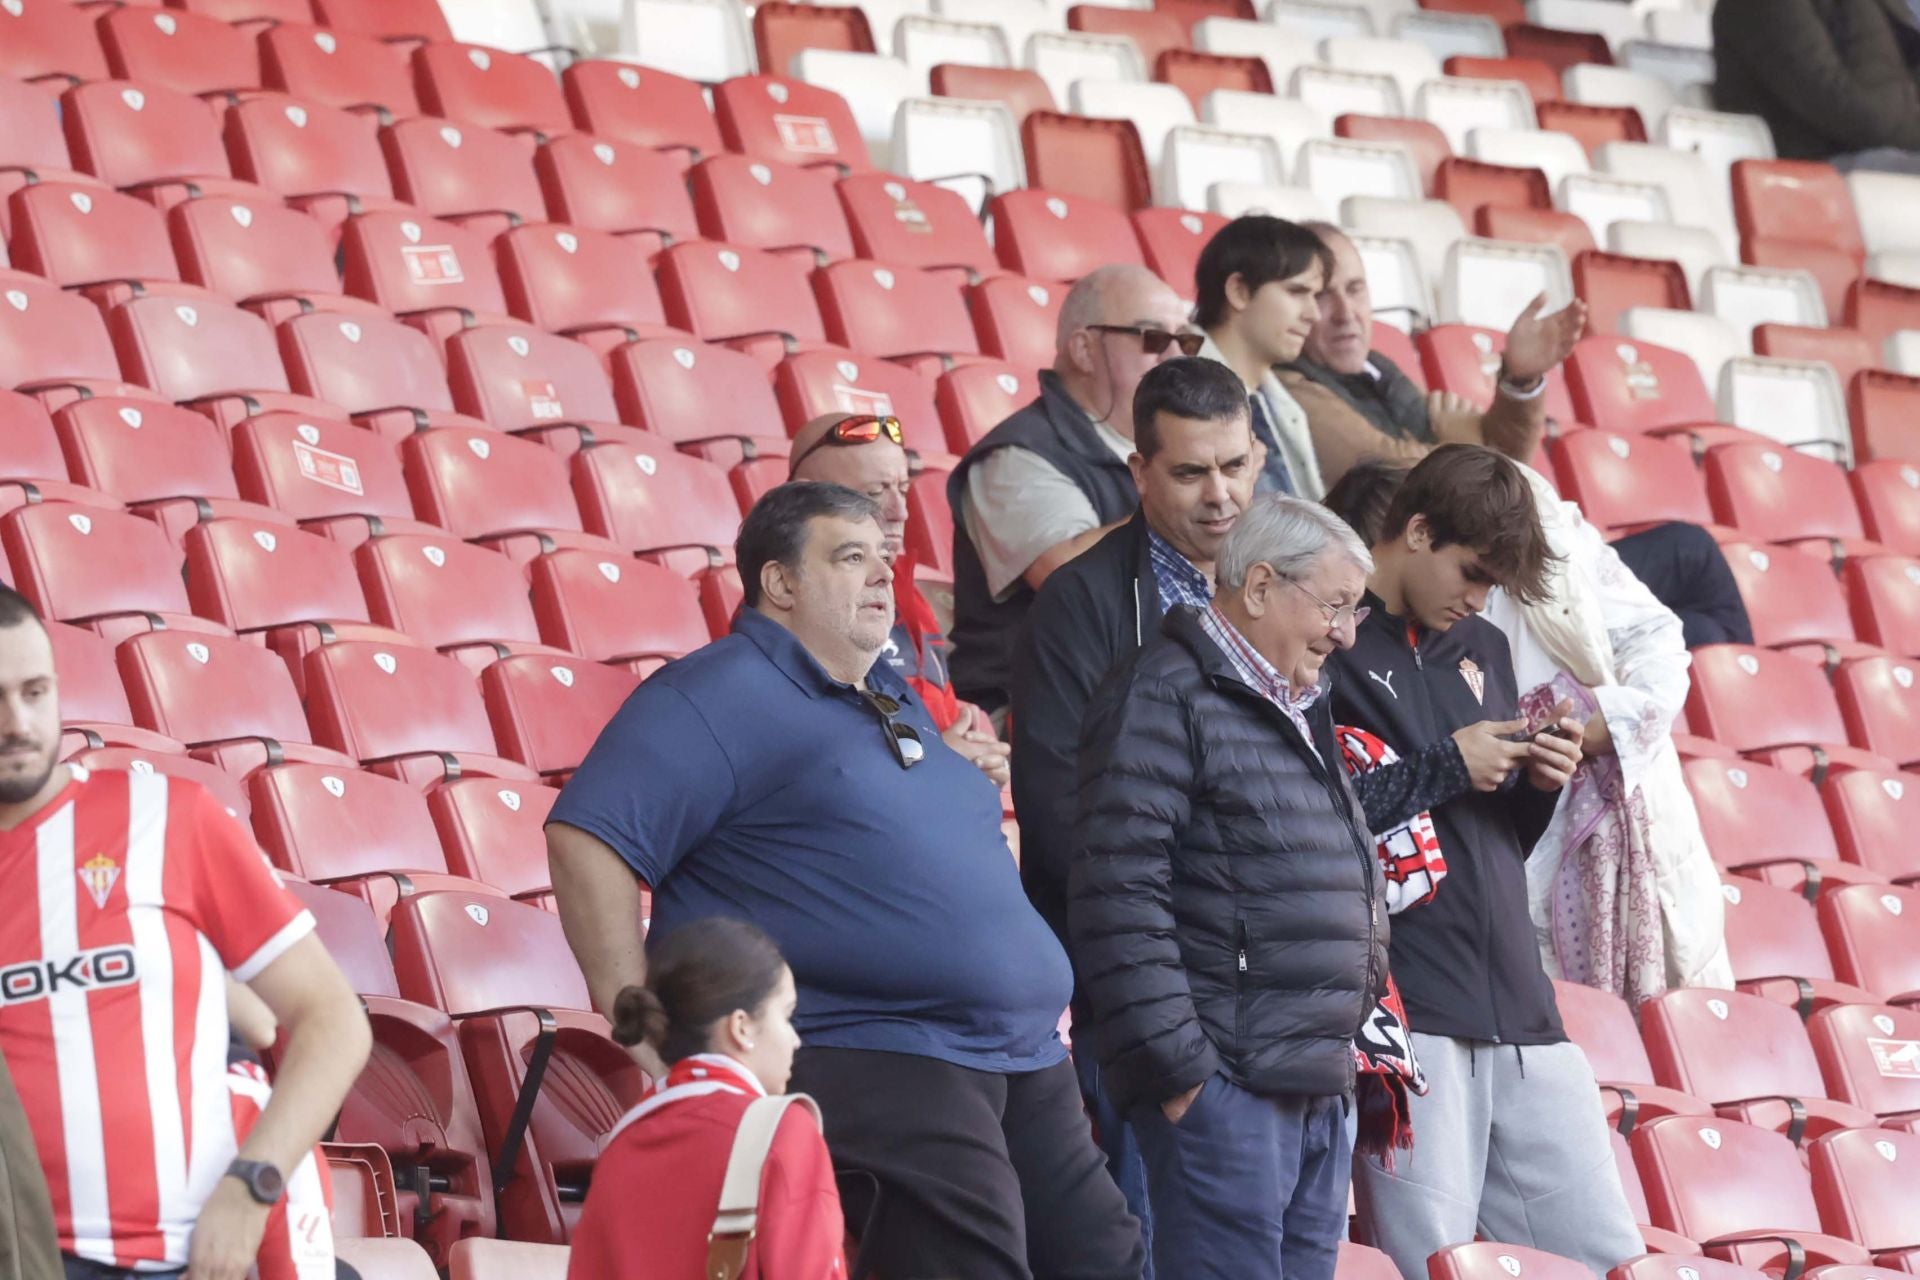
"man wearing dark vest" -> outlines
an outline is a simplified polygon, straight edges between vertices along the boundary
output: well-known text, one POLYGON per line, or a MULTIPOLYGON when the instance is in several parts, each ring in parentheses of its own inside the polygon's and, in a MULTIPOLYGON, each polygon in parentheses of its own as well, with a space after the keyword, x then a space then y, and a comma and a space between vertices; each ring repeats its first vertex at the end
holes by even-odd
POLYGON ((1076 284, 1061 307, 1054 367, 1041 373, 1041 396, 978 441, 952 474, 948 492, 955 516, 955 611, 951 676, 958 696, 998 715, 1007 707, 1012 655, 1020 625, 1045 578, 1133 515, 1138 499, 1127 461, 1134 451, 1131 407, 1135 389, 1145 372, 1172 355, 1197 353, 1202 336, 1187 332, 1186 309, 1174 291, 1142 266, 1104 266, 1076 284))

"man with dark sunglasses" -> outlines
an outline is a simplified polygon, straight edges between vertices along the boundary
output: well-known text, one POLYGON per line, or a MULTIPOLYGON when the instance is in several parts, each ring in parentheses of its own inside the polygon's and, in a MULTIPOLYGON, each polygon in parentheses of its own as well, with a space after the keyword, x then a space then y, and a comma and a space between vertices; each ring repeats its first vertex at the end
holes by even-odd
POLYGON ((728 636, 650 676, 609 723, 549 814, 549 857, 562 922, 597 1008, 609 1013, 620 990, 645 978, 640 924, 642 884, 653 888, 653 931, 716 914, 748 919, 772 935, 791 966, 800 998, 793 1022, 803 1037, 791 1086, 816 1098, 864 1265, 898 1280, 1137 1280, 1144 1260, 1139 1230, 1094 1146, 1057 1024, 1072 982, 1063 949, 1025 898, 1001 828, 1000 795, 977 768, 941 742, 921 697, 880 658, 893 624, 893 577, 879 505, 844 486, 797 481, 766 493, 744 519, 735 549, 746 601, 728 636))
POLYGON ((915 584, 915 565, 906 552, 904 538, 911 482, 901 423, 894 417, 832 412, 805 423, 793 439, 789 479, 837 483, 869 497, 879 505, 886 553, 893 561, 896 622, 881 658, 921 696, 947 744, 972 761, 999 786, 1008 783, 1008 747, 991 732, 991 723, 979 709, 956 698, 947 671, 948 644, 932 608, 915 584))
POLYGON ((1173 290, 1142 266, 1116 265, 1101 268, 1078 282, 1061 305, 1054 366, 1040 375, 1041 395, 978 441, 955 470, 947 488, 955 517, 954 683, 959 695, 997 714, 1007 705, 1013 643, 1035 593, 1048 576, 1132 516, 1138 499, 1127 464, 1134 450, 1133 393, 1146 371, 1192 346, 1184 305, 1173 290))

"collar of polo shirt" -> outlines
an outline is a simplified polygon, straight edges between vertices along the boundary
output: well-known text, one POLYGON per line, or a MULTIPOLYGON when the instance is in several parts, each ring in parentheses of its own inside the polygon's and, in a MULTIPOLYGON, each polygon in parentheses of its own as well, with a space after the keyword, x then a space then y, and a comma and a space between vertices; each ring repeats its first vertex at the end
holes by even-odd
MULTIPOLYGON (((855 688, 832 678, 795 635, 784 626, 752 608, 741 608, 734 619, 733 630, 751 640, 775 667, 812 699, 855 688)), ((877 652, 866 675, 865 686, 872 691, 886 694, 903 703, 918 700, 904 681, 877 652)))

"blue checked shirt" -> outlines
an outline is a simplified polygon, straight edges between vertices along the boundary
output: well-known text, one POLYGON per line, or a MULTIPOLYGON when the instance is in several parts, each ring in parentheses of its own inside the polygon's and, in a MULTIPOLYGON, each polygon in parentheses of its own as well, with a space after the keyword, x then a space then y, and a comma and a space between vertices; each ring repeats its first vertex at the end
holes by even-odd
POLYGON ((1189 560, 1149 526, 1148 533, 1150 559, 1162 612, 1168 612, 1177 605, 1188 604, 1204 611, 1209 608, 1213 593, 1213 582, 1189 560))
POLYGON ((1317 685, 1298 696, 1294 695, 1289 683, 1214 605, 1210 604, 1197 615, 1202 628, 1222 651, 1241 678, 1285 713, 1317 759, 1324 765, 1305 715, 1321 696, 1323 686, 1317 685))

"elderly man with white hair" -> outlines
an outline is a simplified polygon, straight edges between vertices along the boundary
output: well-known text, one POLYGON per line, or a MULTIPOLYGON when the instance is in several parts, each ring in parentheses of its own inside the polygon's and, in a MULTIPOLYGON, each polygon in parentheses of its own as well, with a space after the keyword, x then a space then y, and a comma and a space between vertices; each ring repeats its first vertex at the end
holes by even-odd
POLYGON ((1157 634, 1097 693, 1085 719, 1080 750, 1080 804, 1067 907, 1072 950, 1091 1020, 1078 1028, 1081 1047, 1098 1053, 1109 1093, 1130 1119, 1146 1159, 1157 1271, 1191 1280, 1259 1275, 1331 1280, 1345 1223, 1352 1154, 1344 1107, 1355 1086, 1354 1041, 1386 990, 1388 928, 1383 879, 1362 809, 1345 779, 1321 668, 1330 654, 1353 641, 1373 560, 1356 533, 1322 506, 1272 495, 1257 500, 1237 521, 1216 559, 1218 588, 1211 605, 1172 608, 1157 634))

